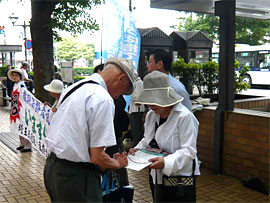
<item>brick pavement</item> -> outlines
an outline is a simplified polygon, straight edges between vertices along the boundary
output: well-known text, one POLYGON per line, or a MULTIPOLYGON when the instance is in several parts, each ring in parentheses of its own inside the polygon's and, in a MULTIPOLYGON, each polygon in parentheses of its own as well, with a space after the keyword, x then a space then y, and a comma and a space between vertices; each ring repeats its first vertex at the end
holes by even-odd
MULTIPOLYGON (((45 159, 36 152, 20 154, 15 151, 14 148, 18 143, 18 139, 9 132, 9 108, 4 107, 0 107, 0 141, 0 167, 0 202, 50 202, 49 198, 44 187, 43 180, 43 170, 45 159), (5 136, 5 145, 3 142, 5 136)), ((270 202, 269 197, 258 192, 249 189, 242 186, 240 180, 224 175, 217 175, 210 171, 204 168, 201 168, 201 175, 197 180, 197 202, 270 202)), ((131 185, 135 187, 134 202, 152 202, 150 190, 148 184, 148 177, 147 170, 143 170, 139 172, 129 171, 129 177, 131 185)))

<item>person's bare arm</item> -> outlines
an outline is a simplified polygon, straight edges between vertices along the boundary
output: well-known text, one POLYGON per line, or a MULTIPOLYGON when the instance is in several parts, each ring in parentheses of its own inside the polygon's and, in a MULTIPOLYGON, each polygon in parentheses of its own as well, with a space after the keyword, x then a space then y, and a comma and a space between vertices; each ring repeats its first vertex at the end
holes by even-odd
POLYGON ((27 82, 33 82, 33 80, 32 79, 28 79, 24 78, 24 81, 27 82))
POLYGON ((91 159, 91 163, 93 163, 99 166, 102 170, 109 169, 119 169, 127 166, 128 162, 127 157, 125 153, 116 153, 114 156, 114 158, 112 158, 107 154, 105 153, 104 148, 105 147, 100 147, 96 148, 90 148, 89 151, 91 159))

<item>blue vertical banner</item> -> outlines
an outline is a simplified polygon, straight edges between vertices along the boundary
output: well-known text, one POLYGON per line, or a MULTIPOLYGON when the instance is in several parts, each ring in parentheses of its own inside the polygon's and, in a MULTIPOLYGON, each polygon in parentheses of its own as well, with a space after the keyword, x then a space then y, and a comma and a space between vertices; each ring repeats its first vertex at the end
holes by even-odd
MULTIPOLYGON (((138 69, 138 65, 140 53, 140 46, 141 40, 140 35, 137 29, 136 29, 134 20, 131 13, 128 9, 127 10, 128 6, 124 4, 128 2, 125 0, 106 0, 103 8, 102 37, 102 56, 104 64, 108 58, 123 58, 130 59, 133 63, 137 70, 138 69)), ((124 96, 127 104, 125 110, 127 110, 131 96, 124 96)))
POLYGON ((126 58, 131 60, 134 64, 137 70, 138 64, 140 52, 140 35, 137 29, 136 29, 134 21, 131 13, 128 9, 127 10, 128 6, 123 4, 127 2, 126 0, 106 0, 103 11, 102 42, 102 56, 105 63, 108 58, 116 57, 114 58, 126 58))

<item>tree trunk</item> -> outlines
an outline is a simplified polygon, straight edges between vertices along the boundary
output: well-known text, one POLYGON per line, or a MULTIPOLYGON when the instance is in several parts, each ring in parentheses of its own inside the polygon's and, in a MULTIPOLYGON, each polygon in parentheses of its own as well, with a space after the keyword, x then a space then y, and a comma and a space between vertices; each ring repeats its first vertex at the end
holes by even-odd
POLYGON ((58 1, 49 1, 31 0, 31 4, 32 16, 30 27, 32 40, 32 46, 34 73, 35 96, 42 102, 52 102, 53 99, 46 90, 44 90, 43 86, 50 83, 53 77, 53 71, 51 68, 54 62, 53 55, 53 34, 52 29, 45 27, 51 20, 51 15, 54 8, 57 2, 58 1))

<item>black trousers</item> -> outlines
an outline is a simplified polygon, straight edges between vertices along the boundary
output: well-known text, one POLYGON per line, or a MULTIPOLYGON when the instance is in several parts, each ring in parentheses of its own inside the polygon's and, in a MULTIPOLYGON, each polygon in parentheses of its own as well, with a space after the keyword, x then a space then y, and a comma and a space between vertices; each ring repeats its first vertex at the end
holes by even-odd
POLYGON ((98 169, 93 168, 90 164, 80 163, 73 162, 57 158, 54 153, 51 153, 47 159, 44 170, 44 181, 46 189, 50 197, 52 202, 102 202, 102 193, 100 185, 100 177, 98 169))
POLYGON ((178 195, 179 191, 178 193, 179 188, 176 186, 166 186, 158 184, 156 186, 153 182, 152 176, 151 176, 149 172, 149 181, 150 187, 152 194, 153 202, 192 202, 196 202, 196 177, 192 186, 184 186, 183 189, 183 195, 178 195), (156 191, 156 196, 155 194, 156 191), (156 197, 156 201, 155 200, 156 197))
POLYGON ((132 141, 134 142, 134 146, 135 146, 140 142, 143 137, 144 129, 142 121, 144 112, 135 112, 130 114, 129 113, 130 127, 131 127, 132 141))

